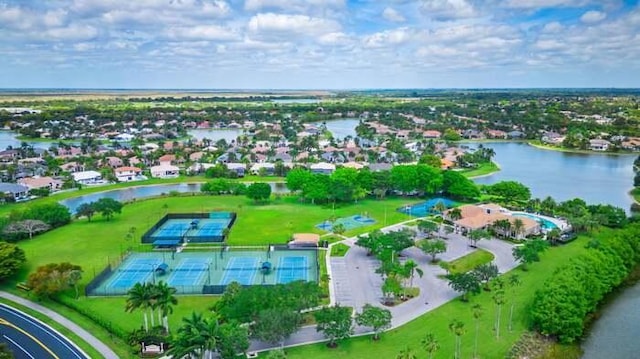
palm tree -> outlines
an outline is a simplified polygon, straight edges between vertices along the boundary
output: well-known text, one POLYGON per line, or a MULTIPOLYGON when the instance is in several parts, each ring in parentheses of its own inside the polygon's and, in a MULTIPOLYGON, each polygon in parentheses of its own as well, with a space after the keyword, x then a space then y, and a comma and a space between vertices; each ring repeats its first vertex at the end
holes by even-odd
POLYGON ((513 226, 515 233, 515 237, 518 238, 523 234, 524 227, 524 223, 521 218, 516 218, 513 222, 513 226))
POLYGON ((433 206, 433 210, 437 211, 439 213, 443 213, 447 208, 446 203, 445 205, 444 201, 440 200, 433 206))
POLYGON ((500 331, 501 312, 502 306, 503 305, 505 301, 504 294, 504 290, 500 289, 501 290, 496 291, 493 296, 492 298, 497 307, 496 321, 495 326, 496 338, 499 339, 500 331))
POLYGON ((408 346, 403 349, 396 355, 396 359, 417 359, 415 352, 408 346))
POLYGON ((434 335, 432 333, 428 333, 422 340, 421 343, 422 347, 428 354, 428 359, 432 359, 433 354, 437 352, 440 348, 440 346, 434 335))
POLYGON ((453 319, 449 325, 449 329, 455 337, 454 359, 460 359, 461 338, 465 333, 464 323, 457 319, 453 319))
POLYGON ((157 301, 157 305, 159 309, 159 316, 162 315, 162 319, 167 333, 169 332, 168 315, 173 313, 173 306, 177 305, 178 301, 175 295, 177 291, 175 287, 170 287, 167 283, 163 281, 159 281, 156 285, 157 301))
POLYGON ((410 277, 410 287, 413 287, 413 283, 414 275, 417 273, 419 277, 422 277, 424 273, 421 268, 419 268, 417 263, 414 260, 410 259, 405 262, 404 266, 406 270, 407 272, 408 270, 410 277))
POLYGON ((136 283, 128 292, 129 297, 127 298, 125 310, 127 312, 132 312, 138 309, 142 309, 144 317, 144 327, 147 332, 148 330, 148 323, 147 310, 150 306, 151 300, 150 292, 147 287, 146 284, 136 283))
POLYGON ((508 329, 510 333, 512 330, 512 324, 513 312, 515 304, 515 288, 521 284, 521 280, 517 274, 512 274, 508 279, 508 283, 511 290, 511 302, 508 329))
POLYGON ((475 322, 475 326, 476 326, 475 330, 474 347, 474 351, 473 358, 477 358, 478 335, 479 333, 479 319, 482 317, 483 313, 483 309, 481 305, 479 304, 475 304, 472 308, 473 315, 475 322))
POLYGON ((453 208, 448 213, 451 220, 454 221, 458 220, 462 218, 462 213, 460 209, 458 208, 453 208))

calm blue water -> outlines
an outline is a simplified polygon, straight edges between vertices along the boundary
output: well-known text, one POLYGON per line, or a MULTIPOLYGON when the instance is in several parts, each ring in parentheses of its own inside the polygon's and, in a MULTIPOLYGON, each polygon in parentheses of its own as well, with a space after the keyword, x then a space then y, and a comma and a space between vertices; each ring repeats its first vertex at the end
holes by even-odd
MULTIPOLYGON (((201 184, 197 183, 178 183, 176 184, 150 185, 144 186, 144 185, 95 193, 67 199, 60 201, 61 204, 69 208, 72 213, 75 213, 77 207, 84 203, 88 203, 96 201, 102 198, 111 198, 122 202, 145 198, 158 196, 172 192, 186 193, 199 192, 201 184)), ((284 183, 269 183, 272 188, 272 193, 285 193, 289 191, 284 183)))
POLYGON ((12 131, 0 130, 0 150, 4 150, 10 146, 13 148, 19 148, 23 142, 25 142, 35 148, 45 149, 49 149, 56 142, 40 142, 26 141, 22 141, 17 139, 17 134, 12 131))
POLYGON ((532 214, 518 213, 513 213, 512 216, 517 217, 524 217, 532 219, 540 223, 541 227, 544 229, 552 230, 551 229, 557 228, 557 226, 552 222, 548 220, 538 216, 532 214))
MULTIPOLYGON (((339 139, 343 139, 348 136, 356 137, 356 133, 355 129, 359 123, 359 119, 353 118, 348 118, 344 119, 326 121, 327 130, 331 132, 334 138, 339 139)), ((320 126, 322 125, 321 121, 320 123, 315 123, 315 125, 320 126)))
MULTIPOLYGON (((494 160, 500 165, 501 171, 489 176, 475 179, 476 184, 491 184, 506 180, 514 180, 522 183, 531 189, 532 196, 542 198, 550 196, 557 200, 562 201, 574 198, 581 198, 590 204, 610 204, 629 211, 633 199, 627 193, 632 189, 633 179, 632 163, 637 156, 631 155, 618 156, 599 154, 576 154, 538 149, 523 143, 485 143, 485 147, 493 148, 496 153, 494 160)), ((470 144, 471 148, 478 144, 470 144)))
POLYGON ((222 139, 226 140, 229 144, 232 140, 236 140, 238 136, 242 135, 243 131, 238 129, 219 129, 215 130, 209 129, 194 129, 188 131, 188 134, 195 139, 200 140, 206 138, 213 141, 214 143, 219 140, 222 139))

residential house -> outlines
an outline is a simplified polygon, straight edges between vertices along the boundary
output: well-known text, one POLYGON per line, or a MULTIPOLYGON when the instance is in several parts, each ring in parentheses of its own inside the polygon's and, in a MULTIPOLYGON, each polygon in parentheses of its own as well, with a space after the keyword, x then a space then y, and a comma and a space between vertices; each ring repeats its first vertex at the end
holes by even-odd
POLYGON ((505 131, 497 130, 488 130, 487 129, 486 134, 488 138, 497 139, 507 139, 508 136, 506 132, 505 131))
POLYGON ((566 138, 558 133, 549 131, 544 133, 541 139, 541 141, 545 143, 557 145, 562 143, 564 140, 566 138))
POLYGON ((67 172, 71 173, 83 171, 85 170, 85 166, 77 162, 69 162, 59 166, 61 170, 67 172))
POLYGON ((525 137, 525 133, 520 131, 514 130, 516 131, 511 131, 507 133, 507 137, 511 139, 521 139, 525 137))
POLYGON ((443 134, 439 131, 435 130, 427 130, 423 132, 423 137, 426 138, 435 139, 439 139, 442 135, 443 134))
POLYGON ((157 178, 177 178, 179 175, 179 168, 170 164, 167 162, 161 162, 161 164, 150 168, 151 176, 157 178))
POLYGON ((105 164, 114 169, 123 166, 123 162, 121 158, 115 157, 111 156, 113 157, 106 157, 105 162, 105 164))
POLYGON ((255 175, 259 175, 262 171, 263 172, 268 175, 273 175, 275 172, 275 165, 272 163, 256 163, 250 168, 250 172, 255 175))
POLYGON ((15 149, 10 149, 12 150, 8 150, 0 151, 0 162, 6 163, 11 162, 15 160, 20 158, 20 151, 15 149))
POLYGON ((114 172, 116 177, 119 182, 126 182, 144 180, 147 178, 141 175, 142 170, 140 168, 129 166, 125 166, 123 167, 115 168, 114 172))
POLYGON ((75 181, 81 184, 88 185, 104 184, 107 182, 102 179, 102 175, 98 172, 94 171, 83 171, 79 172, 71 173, 75 181))
POLYGON ((246 164, 242 163, 227 163, 226 166, 229 171, 233 171, 236 172, 237 176, 240 177, 244 177, 246 172, 246 164))
POLYGON ((29 188, 23 185, 11 183, 0 183, 0 193, 4 194, 3 200, 10 199, 13 201, 18 201, 25 200, 29 198, 28 192, 29 188))
POLYGON ((28 177, 20 179, 16 182, 19 184, 25 186, 30 190, 39 189, 47 189, 51 192, 57 191, 62 189, 63 182, 60 180, 54 179, 51 177, 45 176, 47 177, 28 177))
POLYGON ((176 156, 172 154, 167 154, 158 158, 158 163, 161 164, 169 164, 169 165, 175 162, 176 160, 176 156))
POLYGON ((589 149, 593 151, 607 151, 612 143, 608 141, 601 139, 593 139, 589 141, 589 149))
POLYGON ((331 163, 322 162, 320 163, 316 163, 309 166, 311 172, 317 174, 332 174, 335 170, 336 166, 335 165, 331 163))

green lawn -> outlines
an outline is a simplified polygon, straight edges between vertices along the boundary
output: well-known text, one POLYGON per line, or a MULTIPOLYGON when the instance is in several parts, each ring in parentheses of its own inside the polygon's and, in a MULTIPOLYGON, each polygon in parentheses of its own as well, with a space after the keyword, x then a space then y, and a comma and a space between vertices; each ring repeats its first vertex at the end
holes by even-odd
POLYGON ((347 251, 351 248, 347 245, 342 243, 336 243, 338 244, 334 244, 331 248, 331 256, 340 257, 346 256, 347 251))
POLYGON ((545 281, 555 270, 559 266, 565 263, 567 259, 584 252, 588 239, 582 237, 569 244, 552 248, 541 255, 541 262, 530 265, 527 272, 517 269, 512 272, 519 274, 522 284, 512 292, 507 292, 507 303, 502 308, 501 335, 497 340, 492 329, 497 310, 492 298, 492 292, 484 292, 471 298, 470 302, 466 303, 456 300, 450 302, 437 309, 422 316, 403 326, 382 335, 380 341, 375 342, 368 336, 342 341, 337 349, 328 349, 323 343, 287 349, 288 358, 293 359, 302 358, 309 359, 370 358, 373 352, 378 358, 393 358, 407 345, 414 349, 419 359, 427 358, 427 353, 420 349, 420 340, 428 333, 433 333, 440 344, 441 348, 433 358, 452 358, 454 343, 454 337, 447 327, 453 318, 460 320, 465 324, 466 334, 462 336, 461 358, 472 358, 475 326, 471 308, 475 304, 480 304, 485 312, 479 321, 478 352, 480 358, 503 358, 511 346, 529 326, 527 306, 531 301, 536 290, 542 287, 545 281), (507 330, 507 324, 510 301, 515 297, 515 307, 512 333, 507 330))
POLYGON ((500 167, 494 162, 485 163, 481 164, 478 168, 468 170, 464 170, 460 172, 467 177, 470 178, 489 175, 495 172, 500 171, 500 167))
POLYGON ((486 263, 490 263, 494 258, 493 254, 485 250, 480 249, 476 249, 475 251, 457 259, 446 263, 450 273, 465 273, 472 270, 478 266, 486 263))
MULTIPOLYGON (((410 218, 395 209, 408 203, 406 199, 390 199, 383 201, 367 200, 354 204, 335 207, 299 203, 296 197, 288 196, 264 205, 257 205, 243 196, 194 196, 166 197, 130 203, 123 207, 122 213, 107 221, 97 216, 90 222, 85 219, 74 221, 70 224, 43 234, 32 239, 20 242, 19 246, 24 249, 28 260, 25 266, 12 281, 4 284, 3 288, 20 295, 27 295, 15 289, 15 283, 26 280, 29 273, 39 266, 47 263, 68 261, 81 266, 84 272, 80 285, 81 292, 90 280, 109 263, 117 262, 126 249, 149 250, 150 246, 141 244, 137 241, 126 241, 125 236, 131 227, 135 227, 138 238, 167 212, 233 211, 239 213, 227 242, 231 245, 264 245, 270 243, 286 243, 293 232, 311 232, 324 233, 314 227, 334 214, 338 217, 349 216, 367 211, 378 223, 350 231, 347 235, 364 233, 384 225, 385 211, 388 225, 410 218)), ((142 313, 124 313, 126 297, 82 297, 72 304, 94 316, 102 318, 114 327, 123 331, 130 331, 142 325, 142 313)), ((175 327, 179 324, 181 319, 194 311, 206 312, 217 298, 210 296, 180 296, 178 304, 170 318, 170 324, 175 327)), ((123 347, 123 343, 109 337, 108 333, 80 314, 57 303, 43 302, 47 306, 59 311, 112 345, 114 349, 123 347)), ((118 352, 124 357, 126 353, 118 352)))

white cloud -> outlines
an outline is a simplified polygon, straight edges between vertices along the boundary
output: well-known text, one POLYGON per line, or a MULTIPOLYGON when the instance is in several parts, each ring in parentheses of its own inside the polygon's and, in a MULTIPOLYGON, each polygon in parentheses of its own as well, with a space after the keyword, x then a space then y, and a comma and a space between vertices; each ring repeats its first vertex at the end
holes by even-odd
POLYGON ((259 11, 265 9, 278 9, 290 12, 306 12, 311 8, 341 8, 345 6, 345 0, 245 0, 244 9, 248 11, 259 11))
POLYGON ((326 45, 346 45, 352 43, 352 38, 342 32, 333 32, 327 34, 321 35, 318 39, 318 43, 326 45))
POLYGON ((295 15, 268 13, 262 13, 254 16, 250 19, 247 27, 250 32, 259 35, 267 35, 268 33, 291 34, 296 34, 310 36, 316 36, 339 31, 341 28, 340 24, 334 20, 312 17, 304 15, 295 15))
POLYGON ((584 13, 580 18, 581 21, 588 24, 591 24, 599 22, 605 19, 607 15, 603 12, 591 10, 584 13))
POLYGON ((547 39, 549 40, 538 40, 534 45, 534 47, 540 50, 556 50, 564 48, 566 45, 563 44, 556 40, 552 39, 547 39))
POLYGON ((445 20, 467 18, 477 16, 477 12, 471 3, 466 0, 422 0, 421 9, 427 16, 439 20, 445 20))
POLYGON ((558 22, 554 21, 546 24, 545 25, 542 30, 543 33, 557 33, 563 30, 565 28, 558 22))
POLYGON ((239 39, 239 35, 232 30, 227 28, 215 25, 198 25, 198 26, 170 28, 167 32, 167 36, 172 39, 197 40, 230 40, 239 39))
POLYGON ((90 40, 94 38, 98 35, 98 31, 95 27, 88 25, 72 24, 66 27, 53 28, 49 29, 42 33, 43 37, 55 40, 64 41, 85 41, 90 40))
POLYGON ((414 38, 415 34, 413 31, 407 28, 397 28, 399 29, 388 30, 370 35, 363 38, 362 42, 365 47, 372 48, 382 47, 389 46, 395 46, 409 42, 410 40, 414 38))
POLYGON ((548 8, 551 7, 580 7, 585 5, 591 1, 587 0, 509 0, 504 3, 504 5, 509 8, 530 9, 548 8))
POLYGON ((382 15, 384 19, 385 19, 392 22, 405 22, 406 18, 396 10, 390 7, 386 7, 383 11, 382 15))

